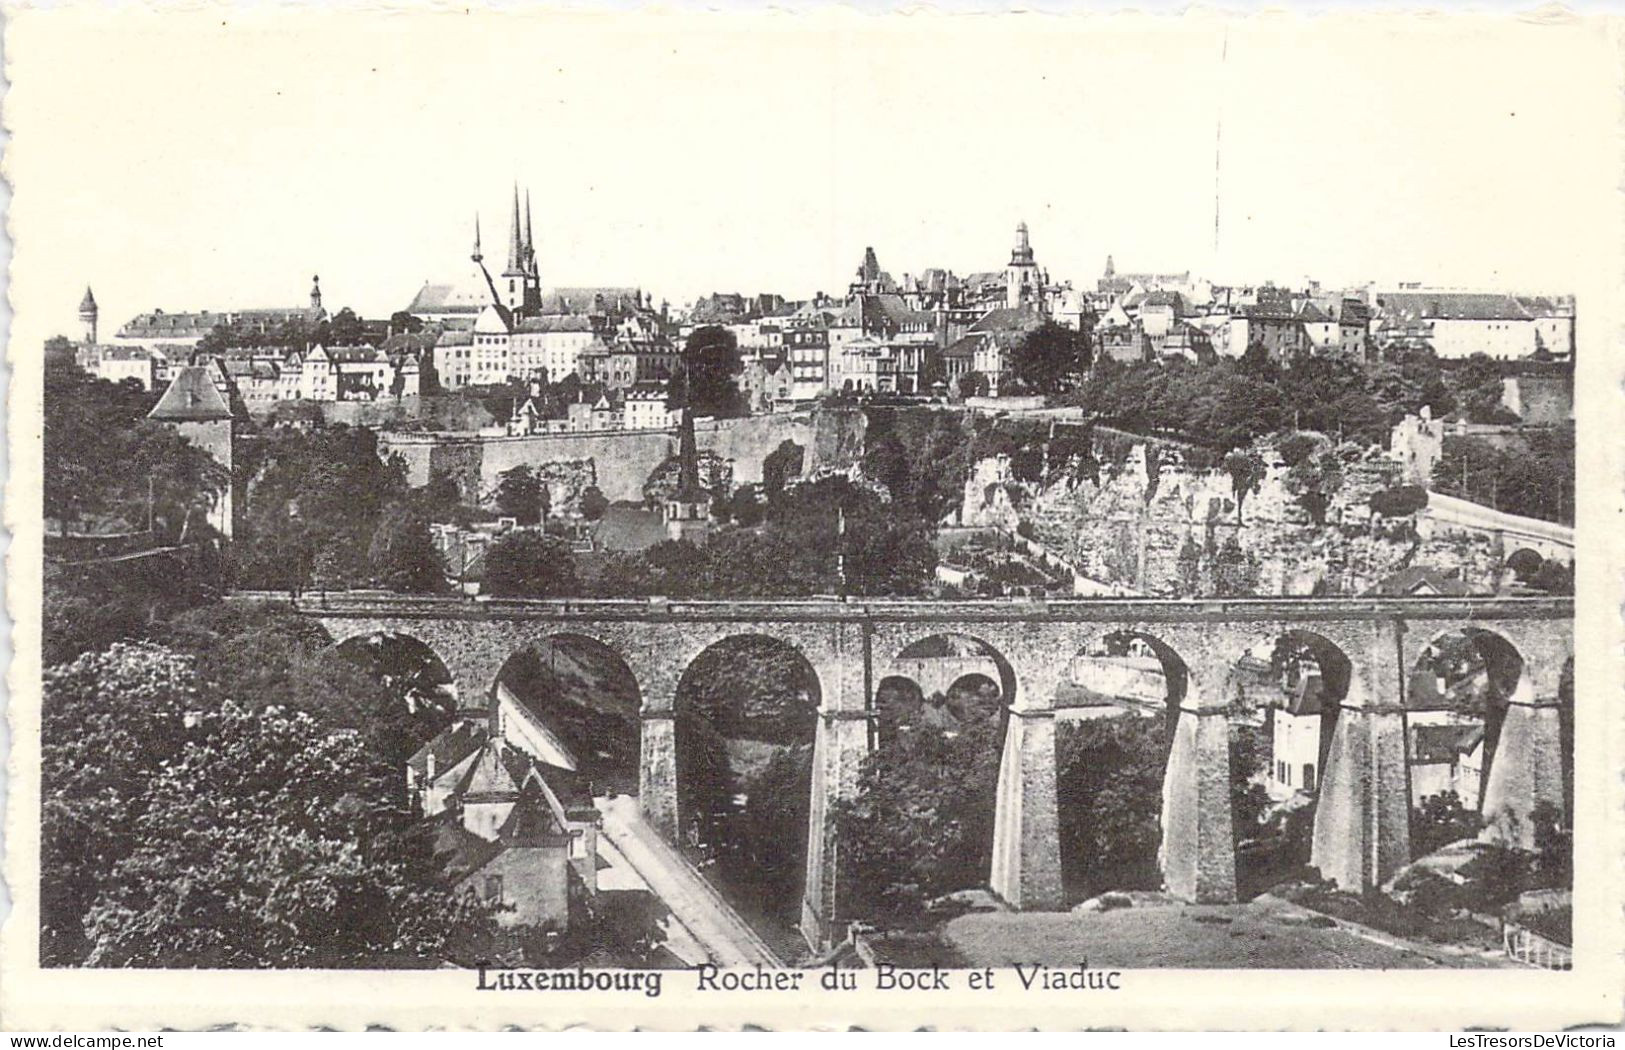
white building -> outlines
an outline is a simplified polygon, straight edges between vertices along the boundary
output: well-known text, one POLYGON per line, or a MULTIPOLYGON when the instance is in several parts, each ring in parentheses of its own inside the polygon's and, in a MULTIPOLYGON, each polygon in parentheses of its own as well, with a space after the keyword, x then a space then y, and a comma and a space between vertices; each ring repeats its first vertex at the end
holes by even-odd
POLYGON ((1438 358, 1464 358, 1480 352, 1493 358, 1509 359, 1529 356, 1550 339, 1562 343, 1566 353, 1572 330, 1572 315, 1565 320, 1554 312, 1542 319, 1521 300, 1509 294, 1416 290, 1410 289, 1376 293, 1377 318, 1389 326, 1415 324, 1429 332, 1428 340, 1438 358))
POLYGON ((519 320, 514 324, 510 342, 508 373, 517 378, 528 380, 544 370, 548 383, 557 383, 567 375, 577 373, 581 354, 596 342, 601 342, 589 318, 579 315, 546 315, 519 320))
POLYGON ((130 378, 136 381, 146 390, 151 390, 161 379, 160 362, 168 363, 162 351, 144 346, 132 345, 128 346, 102 346, 96 348, 97 354, 93 371, 100 378, 116 384, 130 378))
POLYGON ((639 382, 624 390, 623 409, 624 428, 628 430, 665 430, 675 425, 675 414, 668 406, 668 392, 665 384, 653 382, 639 382))
POLYGON ((1319 670, 1299 671, 1295 683, 1288 688, 1285 703, 1270 710, 1272 727, 1271 744, 1271 761, 1265 789, 1271 798, 1278 801, 1292 797, 1297 791, 1312 795, 1318 790, 1323 686, 1319 670))
POLYGON ((1447 792, 1454 792, 1468 810, 1478 809, 1484 757, 1485 733, 1483 723, 1446 711, 1421 711, 1407 714, 1408 754, 1413 805, 1419 805, 1425 798, 1447 792))

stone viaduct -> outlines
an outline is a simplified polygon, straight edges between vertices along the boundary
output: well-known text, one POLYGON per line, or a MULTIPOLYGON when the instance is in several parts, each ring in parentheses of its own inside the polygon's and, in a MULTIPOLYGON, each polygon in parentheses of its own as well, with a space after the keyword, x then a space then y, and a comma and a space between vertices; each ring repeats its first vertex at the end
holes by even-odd
POLYGON ((729 637, 752 635, 782 640, 800 652, 819 678, 822 699, 814 755, 803 931, 814 945, 835 937, 838 841, 830 803, 853 792, 861 763, 876 742, 874 693, 881 680, 921 673, 904 651, 944 634, 974 639, 990 654, 1009 713, 999 777, 990 887, 1015 908, 1044 909, 1062 906, 1055 753, 1057 720, 1104 714, 1056 697, 1074 654, 1096 650, 1107 635, 1140 637, 1164 662, 1172 733, 1163 789, 1161 865, 1168 890, 1189 901, 1225 901, 1236 896, 1229 781, 1229 679, 1238 657, 1261 638, 1288 636, 1317 656, 1333 712, 1323 719, 1322 764, 1311 860, 1324 876, 1353 891, 1379 884, 1410 859, 1405 697, 1408 680, 1429 643, 1460 630, 1511 660, 1498 738, 1484 793, 1484 818, 1504 837, 1529 842, 1529 813, 1540 801, 1564 806, 1565 785, 1558 681, 1572 658, 1572 598, 1436 598, 970 601, 878 600, 697 601, 535 601, 408 597, 352 592, 300 599, 297 609, 322 621, 336 643, 381 632, 415 637, 439 655, 463 698, 491 696, 503 664, 514 652, 548 638, 586 637, 616 652, 638 682, 641 712, 640 805, 648 821, 670 837, 678 833, 675 704, 682 673, 709 647, 729 637))

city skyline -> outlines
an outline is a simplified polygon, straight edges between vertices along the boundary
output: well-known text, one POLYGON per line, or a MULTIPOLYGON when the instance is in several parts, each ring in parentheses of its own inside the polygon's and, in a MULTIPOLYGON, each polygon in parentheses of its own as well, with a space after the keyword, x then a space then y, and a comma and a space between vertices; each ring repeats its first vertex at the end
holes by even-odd
POLYGON ((18 63, 54 63, 71 73, 15 127, 11 167, 58 193, 19 220, 13 233, 29 265, 13 290, 20 339, 63 331, 85 283, 93 286, 111 329, 145 310, 229 309, 301 303, 311 274, 321 274, 331 305, 381 317, 404 307, 420 284, 465 276, 475 210, 486 216, 488 239, 515 180, 534 189, 537 251, 544 285, 634 284, 676 304, 715 291, 840 294, 868 246, 895 277, 935 266, 965 273, 1002 267, 1018 220, 1030 225, 1037 257, 1056 279, 1087 287, 1111 253, 1121 271, 1190 271, 1220 282, 1302 281, 1584 291, 1578 246, 1607 234, 1588 209, 1601 169, 1562 163, 1577 147, 1559 116, 1598 104, 1584 76, 1551 86, 1547 58, 1579 37, 1606 42, 1585 24, 1484 23, 1476 33, 1420 22, 1370 48, 1357 19, 1067 23, 1040 50, 1002 24, 978 30, 881 18, 670 17, 670 32, 629 37, 590 17, 521 17, 497 52, 467 53, 479 19, 451 18, 435 43, 343 14, 312 26, 246 13, 227 26, 206 18, 167 20, 162 33, 111 33, 68 11, 46 23, 18 20, 18 63), (72 69, 122 70, 128 92, 95 92, 72 69), (215 56, 209 91, 198 91, 186 55, 215 56), (200 129, 195 163, 176 164, 176 144, 200 129), (81 133, 36 138, 44 115, 81 133), (163 111, 162 129, 139 117, 163 111))

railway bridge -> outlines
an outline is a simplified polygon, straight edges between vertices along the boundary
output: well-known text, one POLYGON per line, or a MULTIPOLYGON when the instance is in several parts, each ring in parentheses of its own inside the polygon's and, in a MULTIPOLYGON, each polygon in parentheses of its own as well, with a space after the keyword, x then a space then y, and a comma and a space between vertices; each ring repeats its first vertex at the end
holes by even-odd
POLYGON ((838 836, 831 803, 854 792, 861 761, 877 743, 875 690, 886 678, 919 676, 919 644, 947 635, 973 640, 999 678, 1001 700, 1008 712, 999 775, 990 887, 1015 908, 1042 909, 1062 906, 1055 754, 1057 721, 1106 713, 1080 709, 1106 700, 1061 687, 1075 654, 1100 650, 1107 639, 1138 638, 1163 664, 1171 734, 1163 788, 1161 864, 1168 891, 1192 902, 1234 900, 1236 888, 1229 781, 1229 684, 1238 656, 1260 637, 1284 637, 1313 654, 1322 671, 1327 699, 1311 861, 1325 877, 1352 891, 1379 884, 1409 860, 1409 770, 1406 753, 1406 689, 1426 650, 1440 639, 1462 631, 1501 670, 1494 753, 1484 780, 1483 815, 1498 835, 1528 842, 1531 810, 1542 801, 1563 807, 1565 796, 1559 681, 1572 659, 1572 598, 1135 599, 933 601, 927 600, 630 601, 431 598, 348 591, 296 600, 297 611, 320 620, 336 642, 381 633, 414 637, 441 658, 461 697, 488 697, 508 656, 550 638, 587 638, 617 653, 637 683, 640 708, 640 804, 648 822, 670 837, 678 833, 675 701, 682 673, 712 645, 737 636, 767 636, 797 649, 816 675, 820 689, 802 926, 810 942, 822 945, 835 934, 838 836))

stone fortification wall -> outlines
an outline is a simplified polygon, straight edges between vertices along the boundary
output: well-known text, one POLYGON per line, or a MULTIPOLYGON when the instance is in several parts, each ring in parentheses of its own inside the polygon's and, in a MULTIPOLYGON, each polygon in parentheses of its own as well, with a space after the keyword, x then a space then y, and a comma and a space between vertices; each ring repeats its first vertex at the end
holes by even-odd
POLYGON ((1318 526, 1287 483, 1288 467, 1269 444, 1257 449, 1267 465, 1264 480, 1243 501, 1239 522, 1232 478, 1210 453, 1158 441, 1127 446, 1115 437, 1095 443, 1098 479, 1076 470, 1038 485, 1012 480, 1005 460, 979 461, 967 482, 962 517, 965 524, 1014 528, 1021 523, 1041 542, 1071 562, 1086 577, 1149 595, 1172 596, 1247 593, 1263 595, 1358 595, 1404 567, 1428 566, 1466 581, 1477 590, 1494 591, 1500 580, 1500 556, 1489 537, 1468 535, 1417 536, 1415 517, 1384 518, 1373 515, 1366 503, 1373 493, 1403 483, 1402 465, 1375 448, 1365 453, 1345 448, 1341 483, 1327 508, 1325 526, 1318 526))
MULTIPOLYGON (((550 484, 554 509, 568 510, 586 487, 595 484, 610 501, 642 501, 646 483, 677 450, 676 431, 643 430, 531 435, 514 437, 458 434, 381 433, 380 454, 402 456, 411 484, 423 485, 437 472, 444 471, 455 479, 465 498, 489 495, 502 472, 522 464, 542 469, 550 484)), ((761 483, 763 459, 787 439, 806 449, 804 474, 847 468, 861 454, 865 421, 861 412, 850 410, 811 410, 696 423, 696 442, 702 453, 710 452, 730 463, 735 484, 761 483)))

